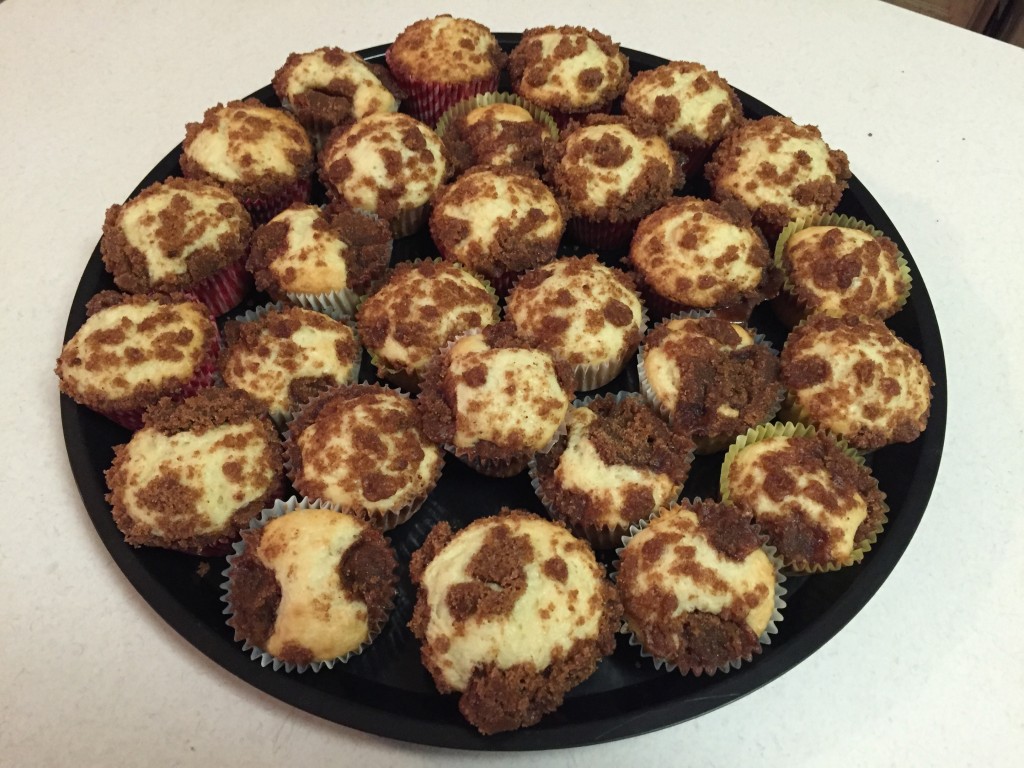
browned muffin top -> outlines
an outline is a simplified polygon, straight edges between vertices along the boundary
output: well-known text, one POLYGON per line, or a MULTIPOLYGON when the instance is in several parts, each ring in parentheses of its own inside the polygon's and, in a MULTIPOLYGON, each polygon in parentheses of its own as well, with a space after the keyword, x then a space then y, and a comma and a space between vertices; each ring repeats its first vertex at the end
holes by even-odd
POLYGON ((396 37, 388 52, 388 63, 399 79, 451 83, 464 83, 478 78, 495 77, 505 64, 506 56, 488 28, 474 21, 445 14, 414 22, 396 37))
POLYGON ((417 601, 410 627, 421 643, 421 657, 441 693, 461 691, 460 712, 483 733, 494 733, 531 725, 560 705, 565 694, 593 673, 599 660, 613 651, 621 610, 614 588, 586 543, 572 536, 565 528, 524 511, 504 509, 496 516, 478 519, 454 535, 445 521, 436 526, 412 558, 410 572, 417 589, 417 601))
POLYGON ((773 614, 776 579, 774 565, 763 550, 747 515, 730 504, 685 501, 664 510, 643 530, 633 536, 622 551, 617 580, 628 626, 648 653, 688 671, 710 672, 759 651, 759 636, 766 631, 773 614))
POLYGON ((144 413, 144 428, 135 433, 127 444, 116 447, 113 463, 106 476, 114 520, 130 545, 157 546, 197 553, 214 544, 234 536, 283 489, 283 468, 279 436, 259 403, 240 390, 207 389, 178 403, 166 397, 144 413))
POLYGON ((841 436, 859 450, 873 450, 892 443, 914 441, 925 428, 930 410, 932 379, 918 352, 900 339, 880 320, 850 316, 836 318, 825 315, 812 315, 790 333, 783 348, 781 378, 798 408, 805 412, 811 421, 841 436))
POLYGON ((266 106, 255 98, 214 106, 205 112, 202 122, 187 124, 180 162, 183 176, 210 181, 225 187, 242 200, 272 196, 280 193, 283 188, 310 177, 314 166, 313 148, 304 128, 287 112, 266 106))
POLYGON ((549 453, 538 456, 536 462, 540 493, 548 502, 552 513, 579 533, 604 529, 621 531, 647 517, 658 508, 674 501, 689 473, 694 444, 687 436, 673 432, 639 397, 627 397, 616 403, 615 395, 605 395, 572 410, 568 417, 568 432, 549 453))
POLYGON ((830 149, 815 126, 799 126, 786 117, 770 116, 743 124, 724 139, 704 169, 715 197, 719 202, 731 198, 741 201, 754 215, 754 220, 773 237, 790 221, 830 213, 838 204, 850 176, 847 156, 842 151, 830 149))
POLYGON ((625 92, 630 76, 628 61, 611 38, 595 30, 569 26, 548 27, 527 29, 509 57, 509 72, 514 90, 523 97, 546 108, 556 109, 565 113, 577 113, 604 109, 625 92))
POLYGON ((786 563, 801 568, 851 563, 852 556, 882 525, 886 510, 884 495, 867 467, 842 450, 836 440, 822 431, 800 436, 773 436, 748 444, 737 452, 729 466, 727 484, 729 499, 752 511, 755 521, 786 563))
POLYGON ((229 577, 229 596, 234 613, 227 623, 235 629, 235 640, 244 640, 282 661, 300 666, 341 657, 362 647, 383 624, 392 608, 396 581, 394 552, 379 531, 350 515, 328 509, 296 509, 271 520, 263 527, 242 533, 246 548, 233 560, 229 577))
POLYGON ((782 395, 778 359, 765 344, 756 343, 750 330, 741 325, 713 317, 682 317, 665 321, 652 330, 644 342, 643 363, 651 391, 667 413, 674 428, 701 440, 714 441, 718 438, 730 438, 774 416, 782 395))
POLYGON ((100 248, 104 263, 119 288, 134 293, 155 290, 172 290, 190 287, 244 256, 252 233, 251 219, 241 203, 230 192, 215 185, 188 179, 170 178, 165 181, 152 184, 126 203, 112 206, 106 212, 100 248))
POLYGON ((535 120, 527 109, 512 103, 493 103, 479 106, 452 120, 442 138, 453 160, 457 173, 477 165, 506 166, 524 172, 538 172, 542 169, 545 155, 555 140, 547 126, 535 120))
POLYGON ((276 299, 285 299, 288 295, 319 294, 348 290, 357 295, 365 294, 384 273, 391 255, 392 239, 390 228, 381 220, 351 209, 339 201, 323 208, 299 203, 293 204, 255 231, 247 266, 254 276, 256 286, 276 299))
POLYGON ((621 116, 589 115, 582 124, 571 123, 563 133, 556 147, 550 173, 553 188, 570 215, 594 220, 627 221, 640 218, 667 201, 680 180, 679 161, 653 127, 621 116))

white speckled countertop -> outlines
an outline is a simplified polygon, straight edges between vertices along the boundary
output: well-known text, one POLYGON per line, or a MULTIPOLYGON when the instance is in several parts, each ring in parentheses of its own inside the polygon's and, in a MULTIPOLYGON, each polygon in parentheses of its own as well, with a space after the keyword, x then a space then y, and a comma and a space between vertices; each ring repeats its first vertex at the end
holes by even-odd
POLYGON ((0 648, 0 766, 41 766, 338 764, 411 766, 451 764, 635 765, 734 765, 768 761, 788 765, 1015 765, 1024 751, 1024 662, 1016 647, 1024 630, 1021 440, 1024 435, 1024 356, 1017 338, 1024 251, 1021 245, 1024 51, 878 2, 590 2, 529 0, 501 4, 394 2, 177 2, 154 4, 8 0, 0 4, 0 177, 3 183, 0 241, 6 298, 0 320, 4 349, 0 495, 8 501, 0 520, 0 648), (446 11, 477 19, 499 32, 552 23, 594 26, 627 47, 708 64, 736 86, 800 122, 817 123, 829 143, 848 152, 853 170, 897 225, 924 278, 939 320, 947 363, 949 408, 945 453, 930 505, 903 559, 867 606, 828 644, 792 671, 739 701, 687 723, 610 744, 535 754, 492 755, 452 752, 373 737, 314 717, 260 692, 220 668, 178 635, 146 604, 114 564, 90 523, 72 477, 62 437, 53 365, 61 345, 69 306, 109 205, 124 199, 206 107, 263 87, 288 53, 330 44, 353 50, 385 43, 416 18, 446 11))

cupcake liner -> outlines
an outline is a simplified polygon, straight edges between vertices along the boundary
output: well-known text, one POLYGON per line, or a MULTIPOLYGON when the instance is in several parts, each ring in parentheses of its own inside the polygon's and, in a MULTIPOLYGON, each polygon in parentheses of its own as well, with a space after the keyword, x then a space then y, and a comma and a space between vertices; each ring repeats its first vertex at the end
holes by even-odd
MULTIPOLYGON (((646 344, 642 344, 638 350, 637 365, 638 379, 641 393, 663 418, 671 425, 673 421, 672 414, 668 407, 657 394, 650 382, 645 363, 646 344)), ((736 436, 727 434, 704 437, 692 436, 696 444, 696 454, 701 455, 712 453, 725 449, 735 440, 736 436)), ((656 328, 665 323, 682 318, 718 317, 715 312, 704 310, 692 310, 687 312, 677 313, 665 318, 653 327, 656 328)), ((780 385, 777 401, 761 423, 770 422, 778 416, 785 402, 786 389, 780 385)), ((765 347, 776 357, 780 354, 771 344, 765 336, 752 327, 744 324, 752 334, 754 343, 765 347)))
POLYGON ((568 220, 567 234, 575 241, 583 246, 600 250, 607 249, 616 249, 626 246, 631 240, 638 224, 640 219, 633 219, 622 221, 605 221, 595 220, 578 217, 573 217, 568 220))
POLYGON ((528 112, 535 121, 545 127, 553 139, 558 140, 559 130, 551 114, 535 104, 512 93, 491 91, 472 96, 452 105, 438 120, 435 131, 442 140, 452 124, 458 119, 476 108, 493 104, 508 104, 520 107, 528 112))
POLYGON ((293 203, 305 203, 309 199, 311 184, 309 177, 298 179, 284 187, 274 194, 257 197, 250 197, 240 198, 240 201, 250 214, 252 218, 254 227, 267 222, 293 203))
POLYGON ((388 221, 391 227, 393 235, 396 239, 408 236, 414 234, 422 229, 428 217, 428 205, 423 205, 417 207, 405 210, 401 212, 394 218, 388 221))
MULTIPOLYGON (((676 503, 685 485, 681 483, 673 488, 664 504, 657 504, 648 515, 639 521, 610 526, 600 525, 590 525, 570 520, 558 512, 557 507, 544 491, 541 482, 536 455, 529 460, 528 467, 531 486, 535 494, 551 517, 566 524, 577 537, 586 539, 596 549, 611 549, 620 544, 623 536, 628 534, 630 525, 649 520, 659 507, 676 503)), ((645 400, 639 392, 621 391, 613 395, 616 404, 628 398, 645 400)), ((575 400, 572 405, 573 409, 587 406, 599 398, 608 395, 598 395, 575 400)), ((690 464, 693 458, 692 452, 690 456, 690 464)))
MULTIPOLYGON (((636 352, 636 348, 625 350, 618 359, 605 361, 598 364, 579 363, 573 367, 575 386, 576 392, 588 392, 599 388, 609 383, 622 371, 629 360, 636 352)), ((646 306, 641 299, 641 319, 639 330, 641 339, 646 334, 650 320, 646 306)))
MULTIPOLYGON (((759 647, 746 656, 731 660, 722 666, 715 667, 681 668, 665 659, 657 657, 647 651, 640 640, 628 627, 628 623, 624 618, 619 633, 627 636, 629 646, 639 648, 640 657, 651 659, 655 669, 671 672, 678 670, 683 675, 690 673, 697 677, 703 675, 712 676, 717 673, 726 674, 741 667, 745 663, 751 663, 755 655, 759 654, 765 646, 771 645, 771 636, 778 633, 778 623, 783 620, 782 612, 786 607, 784 596, 789 592, 783 584, 788 580, 782 569, 782 563, 774 547, 767 543, 766 538, 758 532, 762 542, 761 548, 766 554, 772 563, 776 579, 775 583, 773 612, 766 628, 758 638, 759 647)), ((629 528, 628 534, 622 537, 622 546, 615 550, 616 558, 612 565, 612 580, 617 582, 622 553, 632 538, 645 528, 664 511, 664 507, 646 520, 629 528)), ((696 504, 703 500, 699 497, 695 497, 692 502, 696 504)))
MULTIPOLYGON (((808 307, 798 298, 796 289, 785 267, 783 256, 786 245, 792 236, 805 229, 817 226, 846 228, 864 232, 876 238, 886 237, 884 233, 868 223, 845 214, 830 213, 826 215, 791 221, 780 233, 774 249, 774 263, 783 276, 782 291, 776 300, 779 304, 780 319, 791 328, 798 324, 808 313, 808 307), (785 303, 784 299, 790 299, 789 304, 785 303)), ((913 277, 906 256, 897 249, 896 259, 899 272, 906 284, 906 291, 897 299, 897 311, 906 305, 912 288, 913 277)))
MULTIPOLYGON (((323 668, 332 669, 337 664, 344 664, 354 657, 361 654, 380 634, 387 622, 387 618, 394 608, 394 595, 393 593, 386 609, 384 618, 377 627, 370 627, 367 639, 356 649, 333 659, 298 665, 283 661, 246 640, 243 643, 242 652, 249 652, 251 660, 259 662, 261 667, 271 666, 275 672, 279 671, 303 673, 307 671, 318 672, 323 668)), ((300 498, 293 496, 288 499, 275 501, 272 507, 265 509, 248 525, 248 531, 264 527, 271 520, 298 509, 335 509, 334 506, 319 499, 311 500, 305 497, 300 498)), ((221 574, 226 580, 220 584, 223 593, 219 599, 225 604, 222 614, 227 616, 226 624, 234 629, 233 619, 235 611, 231 598, 231 576, 235 562, 245 549, 245 541, 239 540, 233 544, 233 554, 227 556, 228 567, 221 574)), ((235 641, 244 640, 236 634, 235 641)))
POLYGON ((327 314, 337 319, 353 317, 359 298, 349 287, 340 290, 317 294, 288 292, 284 295, 291 302, 302 307, 327 314))
MULTIPOLYGON (((841 451, 862 467, 866 466, 864 455, 841 438, 832 433, 809 424, 786 421, 760 425, 739 436, 728 450, 723 460, 719 481, 720 495, 723 502, 730 502, 731 495, 728 482, 730 468, 737 455, 746 447, 772 437, 802 437, 822 433, 834 441, 841 451)), ((835 571, 862 561, 866 553, 871 550, 888 521, 889 506, 882 500, 882 515, 878 526, 868 534, 867 538, 852 551, 848 559, 841 561, 824 564, 813 564, 779 556, 786 570, 798 573, 818 573, 835 571)))
MULTIPOLYGON (((440 480, 444 464, 444 457, 442 453, 433 476, 421 493, 395 510, 377 511, 367 510, 361 507, 348 507, 341 503, 327 499, 325 505, 361 519, 383 531, 388 531, 409 520, 421 507, 440 480)), ((282 443, 284 447, 284 467, 286 475, 294 488, 296 481, 296 469, 292 460, 290 447, 297 436, 292 434, 291 425, 306 409, 314 407, 323 400, 334 395, 339 387, 331 387, 295 409, 282 436, 282 443)), ((393 392, 404 398, 411 400, 409 393, 383 384, 363 384, 362 386, 393 392)))
POLYGON ((243 301, 253 286, 253 278, 245 269, 245 258, 241 258, 218 270, 198 283, 188 288, 188 292, 208 307, 214 316, 219 316, 233 309, 243 301))
POLYGON ((432 127, 449 107, 474 95, 496 90, 499 82, 499 73, 483 77, 478 77, 462 83, 448 83, 420 80, 409 76, 393 65, 391 47, 385 52, 385 58, 392 75, 407 95, 404 105, 410 115, 432 127))

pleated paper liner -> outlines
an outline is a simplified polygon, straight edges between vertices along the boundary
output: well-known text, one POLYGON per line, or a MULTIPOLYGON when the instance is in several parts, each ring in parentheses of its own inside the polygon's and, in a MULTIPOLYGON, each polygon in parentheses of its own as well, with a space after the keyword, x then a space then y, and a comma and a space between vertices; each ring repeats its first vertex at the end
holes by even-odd
POLYGON ((471 79, 465 82, 451 83, 423 80, 412 77, 394 66, 390 47, 384 55, 392 75, 407 94, 407 98, 403 103, 405 110, 415 118, 433 127, 446 110, 459 102, 478 94, 494 91, 498 85, 500 73, 471 79))
MULTIPOLYGON (((667 506, 677 501, 683 489, 684 482, 674 486, 664 501, 655 503, 653 507, 644 517, 634 520, 621 521, 615 526, 590 524, 572 520, 562 514, 552 499, 544 492, 540 477, 536 455, 528 463, 529 476, 534 493, 544 506, 550 517, 565 523, 577 537, 585 539, 596 549, 612 549, 621 545, 622 537, 628 535, 630 526, 645 522, 662 506, 667 506)), ((572 405, 572 409, 586 407, 600 397, 612 397, 617 405, 629 397, 645 402, 641 393, 622 391, 613 395, 591 396, 576 400, 572 405)), ((687 460, 688 467, 692 462, 694 455, 691 451, 687 460)))
MULTIPOLYGON (((783 257, 787 243, 798 232, 813 227, 835 227, 856 230, 870 235, 875 238, 887 238, 884 233, 868 223, 844 214, 831 214, 793 221, 784 227, 777 240, 774 251, 774 263, 783 276, 783 287, 778 297, 772 301, 772 306, 781 321, 791 329, 809 314, 811 310, 798 296, 797 289, 786 269, 783 257)), ((906 286, 906 290, 897 300, 897 312, 905 306, 909 298, 912 287, 912 274, 905 255, 897 249, 896 259, 899 273, 906 286)))
MULTIPOLYGON (((648 377, 645 360, 646 344, 642 344, 639 349, 637 367, 640 390, 648 401, 663 418, 671 425, 673 420, 671 410, 657 394, 648 377)), ((696 454, 703 455, 724 450, 735 440, 736 434, 721 434, 723 435, 692 436, 697 445, 696 454)), ((717 317, 714 312, 703 310, 694 310, 687 312, 674 314, 664 319, 652 328, 652 332, 664 323, 683 318, 697 319, 709 317, 717 317)), ((743 323, 739 323, 753 335, 753 342, 766 348, 775 356, 779 354, 764 335, 743 323)), ((785 390, 780 383, 778 401, 766 413, 760 423, 768 422, 775 418, 784 402, 785 390)))
MULTIPOLYGON (((767 543, 765 537, 759 533, 762 543, 761 548, 772 563, 775 577, 774 602, 772 614, 765 629, 758 637, 758 647, 748 655, 730 660, 721 666, 715 667, 682 668, 665 659, 657 657, 647 651, 640 639, 629 629, 628 620, 624 619, 619 633, 628 636, 628 644, 639 649, 639 654, 642 658, 650 659, 657 670, 671 672, 678 670, 681 675, 692 674, 697 677, 704 675, 726 674, 741 667, 745 663, 751 663, 756 655, 760 654, 764 647, 771 645, 771 636, 778 633, 778 624, 783 618, 782 611, 787 607, 784 598, 788 591, 783 585, 787 579, 782 570, 782 562, 778 557, 774 547, 767 543)), ((622 545, 615 550, 616 558, 612 565, 612 579, 617 582, 621 563, 622 554, 628 544, 638 533, 646 528, 656 519, 666 512, 670 513, 679 504, 673 504, 658 511, 648 519, 630 527, 627 535, 622 537, 622 545)), ((701 504, 703 499, 696 497, 691 501, 694 506, 701 504)))
MULTIPOLYGON (((730 502, 729 472, 734 460, 745 448, 770 438, 780 437, 784 438, 812 436, 820 434, 833 441, 842 452, 870 474, 870 470, 866 468, 864 455, 840 438, 829 432, 805 423, 788 421, 758 425, 737 438, 725 455, 720 474, 720 495, 723 502, 730 502)), ((816 573, 829 572, 861 562, 867 552, 871 550, 887 523, 889 507, 885 504, 883 495, 881 518, 878 525, 861 541, 855 543, 855 547, 847 558, 822 564, 787 557, 784 553, 778 553, 786 570, 801 573, 816 573)))
MULTIPOLYGON (((358 379, 362 357, 362 348, 356 326, 350 319, 336 311, 319 311, 348 327, 352 331, 356 349, 349 380, 337 382, 334 386, 342 386, 355 383, 358 379)), ((272 302, 248 310, 244 313, 233 318, 233 322, 246 323, 253 322, 275 311, 279 312, 290 306, 282 302, 272 302)), ((281 410, 269 410, 268 414, 279 430, 284 430, 293 417, 293 411, 302 405, 306 401, 294 402, 291 407, 281 410)), ((308 307, 301 307, 305 309, 312 309, 308 307)))
POLYGON ((294 203, 304 203, 308 201, 311 188, 311 182, 309 177, 297 180, 292 183, 284 186, 274 194, 269 194, 255 198, 239 198, 243 205, 251 215, 254 227, 269 221, 282 211, 294 203))
MULTIPOLYGON (((259 662, 261 667, 272 666, 274 671, 296 672, 300 674, 309 671, 316 673, 324 668, 331 669, 337 664, 344 664, 354 657, 363 653, 379 636, 385 626, 394 607, 395 595, 393 591, 385 610, 384 616, 377 626, 368 627, 367 638, 356 648, 335 658, 297 665, 280 659, 267 652, 235 633, 235 641, 243 641, 242 651, 249 653, 252 660, 259 662)), ((272 520, 296 510, 319 509, 335 509, 332 505, 319 499, 312 500, 293 496, 286 500, 278 500, 249 524, 249 531, 263 528, 272 520)), ((244 541, 240 540, 233 544, 233 554, 227 556, 228 567, 221 573, 225 580, 221 585, 223 593, 220 599, 226 606, 222 612, 227 618, 226 623, 234 629, 235 608, 231 596, 231 582, 234 563, 247 547, 244 541)), ((339 515, 346 514, 338 511, 339 515)))
POLYGON ((494 104, 508 104, 522 108, 530 114, 534 121, 543 126, 554 140, 558 140, 559 132, 552 115, 540 107, 515 94, 504 92, 491 91, 484 93, 476 94, 453 105, 441 116, 436 126, 436 133, 443 140, 451 126, 456 120, 477 108, 494 104))
MULTIPOLYGON (((442 452, 432 476, 422 490, 406 502, 393 509, 387 510, 370 510, 360 507, 348 507, 331 499, 325 499, 325 503, 336 509, 364 520, 376 528, 386 532, 408 521, 421 507, 440 479, 444 463, 444 456, 442 452)), ((296 483, 296 468, 291 458, 293 450, 298 451, 298 447, 295 441, 298 437, 292 433, 292 426, 307 409, 313 408, 323 401, 334 396, 343 387, 331 387, 297 408, 288 424, 288 429, 281 435, 284 448, 284 466, 286 474, 296 491, 302 492, 296 483)), ((368 391, 381 390, 394 393, 407 400, 412 400, 408 393, 383 384, 352 384, 345 387, 355 386, 364 388, 368 391)))
POLYGON ((215 317, 227 313, 239 305, 249 293, 253 285, 253 277, 246 271, 244 256, 218 270, 199 282, 185 289, 208 307, 210 311, 215 317))

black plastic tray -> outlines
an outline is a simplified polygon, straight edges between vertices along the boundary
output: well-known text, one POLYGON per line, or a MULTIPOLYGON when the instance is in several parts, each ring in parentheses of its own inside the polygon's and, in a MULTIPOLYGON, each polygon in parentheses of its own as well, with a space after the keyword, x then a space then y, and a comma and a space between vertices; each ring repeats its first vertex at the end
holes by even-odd
MULTIPOLYGON (((103 475, 112 460, 113 446, 127 441, 130 433, 61 395, 61 415, 70 463, 86 508, 104 545, 132 584, 166 622, 215 663, 276 698, 324 718, 367 732, 422 744, 485 750, 547 749, 597 743, 640 734, 690 719, 730 702, 775 679, 823 646, 864 606, 892 570, 908 544, 926 508, 940 462, 946 419, 946 376, 938 325, 924 282, 894 225, 860 182, 854 177, 837 211, 871 222, 897 243, 910 262, 915 284, 908 305, 888 323, 892 329, 920 352, 935 382, 929 427, 916 442, 879 449, 869 460, 891 508, 889 525, 862 564, 833 573, 788 579, 787 603, 779 630, 763 653, 737 671, 701 678, 657 671, 621 638, 615 653, 603 662, 595 675, 568 695, 563 706, 532 728, 484 738, 458 714, 456 696, 440 696, 419 661, 419 645, 407 627, 414 598, 407 571, 408 558, 439 519, 449 519, 456 528, 507 505, 542 512, 525 474, 504 481, 481 477, 450 457, 437 489, 413 519, 390 534, 402 565, 397 609, 380 637, 365 653, 348 663, 319 673, 288 674, 261 667, 235 642, 222 614, 221 589, 223 558, 211 559, 204 575, 198 558, 158 549, 134 549, 125 544, 111 517, 103 475)), ((114 287, 102 264, 98 246, 88 262, 70 311, 65 338, 69 339, 85 320, 84 305, 95 292, 114 287)), ((715 496, 721 456, 698 457, 683 495, 715 496)), ((396 243, 395 261, 436 254, 428 236, 421 234, 396 243)), ((780 348, 786 333, 766 308, 758 308, 751 322, 780 348)), ((143 179, 134 193, 154 182, 178 174, 179 145, 143 179)), ((649 54, 624 49, 635 72, 661 65, 665 60, 649 54)), ((635 363, 601 391, 637 388, 635 363)), ((739 94, 747 116, 758 117, 776 113, 758 100, 739 94)), ((366 60, 383 62, 386 45, 359 52, 366 60)), ((707 197, 705 182, 693 178, 683 192, 707 197)), ((279 102, 267 86, 253 95, 273 106, 279 102)), ((507 51, 519 41, 519 34, 496 35, 507 51)), ((375 381, 372 367, 364 357, 361 380, 375 381)), ((267 298, 255 293, 245 306, 261 305, 267 298)), ((616 263, 621 253, 601 253, 607 263, 616 263)), ((314 185, 313 199, 323 201, 323 190, 314 185)), ((565 253, 578 252, 568 244, 565 253)))

